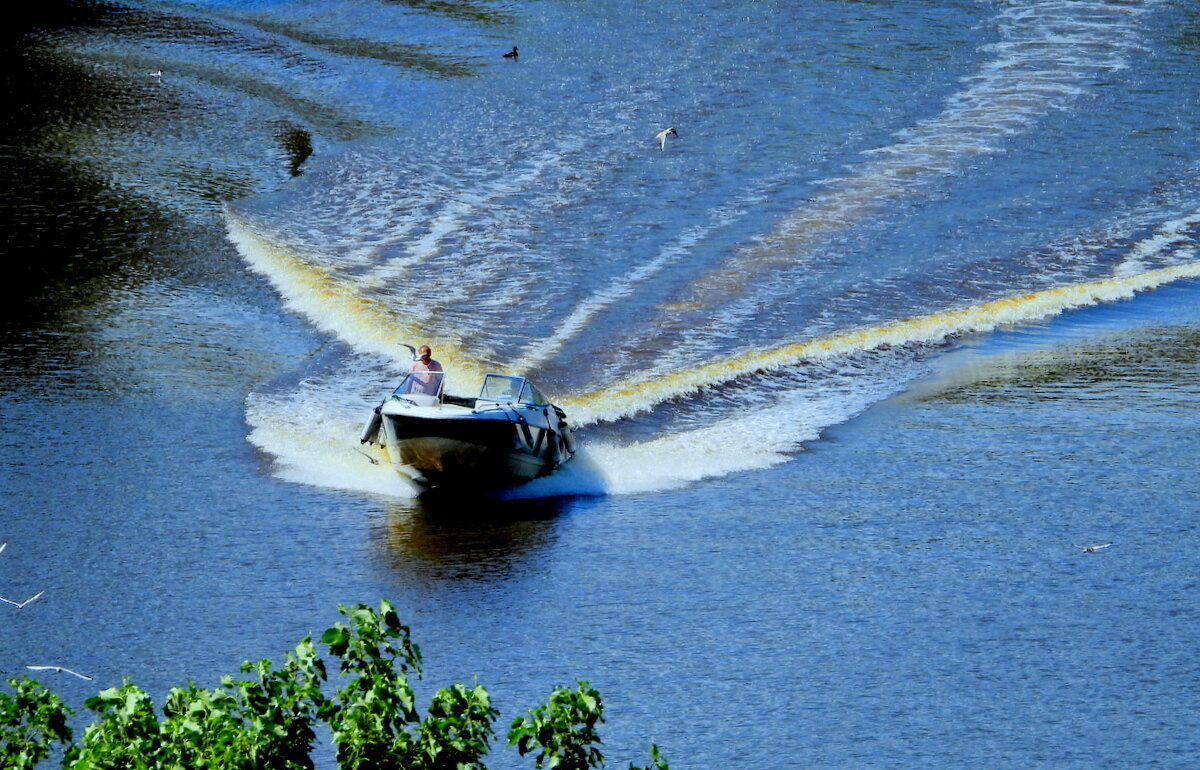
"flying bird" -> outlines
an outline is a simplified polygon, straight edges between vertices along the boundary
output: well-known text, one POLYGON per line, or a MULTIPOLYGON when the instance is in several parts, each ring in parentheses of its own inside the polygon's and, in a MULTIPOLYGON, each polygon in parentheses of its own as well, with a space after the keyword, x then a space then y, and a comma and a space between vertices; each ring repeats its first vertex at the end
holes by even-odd
POLYGON ((512 51, 502 54, 503 58, 513 59, 517 59, 519 55, 517 46, 513 46, 512 51))
POLYGON ((21 610, 22 608, 39 598, 46 592, 41 591, 22 602, 16 602, 0 596, 0 601, 14 606, 21 610))
POLYGON ((1114 545, 1111 543, 1099 543, 1101 544, 1082 545, 1078 546, 1083 552, 1090 553, 1095 553, 1101 549, 1114 545))
POLYGON ((670 127, 659 132, 654 136, 660 143, 660 150, 665 151, 665 146, 668 134, 678 137, 679 135, 674 127, 670 127))
POLYGON ((58 673, 67 673, 87 681, 92 681, 93 677, 79 673, 61 666, 33 665, 26 665, 27 669, 38 671, 52 671, 58 673))
POLYGON ((0 544, 0 553, 2 553, 7 546, 7 542, 0 544))

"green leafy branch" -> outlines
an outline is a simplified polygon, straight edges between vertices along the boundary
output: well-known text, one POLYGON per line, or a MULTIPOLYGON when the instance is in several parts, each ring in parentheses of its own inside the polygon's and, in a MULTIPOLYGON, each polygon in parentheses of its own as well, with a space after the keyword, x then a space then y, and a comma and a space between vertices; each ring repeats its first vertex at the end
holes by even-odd
MULTIPOLYGON (((71 770, 312 770, 318 724, 329 727, 338 766, 344 770, 487 770, 483 760, 491 748, 497 712, 483 686, 456 684, 436 692, 421 718, 408 674, 420 677, 421 653, 392 606, 384 600, 377 611, 365 605, 338 609, 347 621, 327 629, 319 640, 338 661, 337 687, 327 695, 328 671, 309 637, 302 639, 277 670, 269 660, 242 664, 241 673, 253 676, 236 681, 227 675, 213 691, 189 685, 169 690, 159 715, 147 693, 126 679, 120 687, 106 689, 83 704, 97 715, 76 745, 67 719, 74 713, 54 694, 32 679, 8 680, 14 694, 0 693, 0 769, 25 770, 49 757, 55 744, 63 745, 62 766, 71 770)), ((534 754, 536 767, 581 770, 604 765, 597 728, 604 710, 599 693, 580 680, 577 689, 555 688, 547 702, 513 721, 507 740, 521 755, 534 754)), ((669 770, 656 745, 651 748, 651 765, 641 770, 669 770)))

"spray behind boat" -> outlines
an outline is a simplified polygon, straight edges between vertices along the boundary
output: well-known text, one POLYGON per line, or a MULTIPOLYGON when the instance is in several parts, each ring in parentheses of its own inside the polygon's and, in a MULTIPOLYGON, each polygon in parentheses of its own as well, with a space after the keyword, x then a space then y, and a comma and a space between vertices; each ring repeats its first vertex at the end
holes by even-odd
MULTIPOLYGON (((378 434, 382 422, 381 405, 375 407, 371 416, 364 427, 360 435, 360 444, 373 443, 377 443, 378 434)), ((418 360, 417 347, 404 343, 400 343, 402 347, 408 348, 410 352, 412 361, 418 360)), ((374 458, 370 458, 373 464, 378 463, 374 458)))

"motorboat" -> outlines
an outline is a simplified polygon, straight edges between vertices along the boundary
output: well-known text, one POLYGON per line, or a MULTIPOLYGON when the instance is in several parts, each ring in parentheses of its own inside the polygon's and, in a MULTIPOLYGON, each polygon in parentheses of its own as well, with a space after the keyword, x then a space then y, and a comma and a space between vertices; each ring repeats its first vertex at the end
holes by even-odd
POLYGON ((491 490, 514 486, 551 473, 573 458, 577 447, 573 429, 563 410, 550 401, 525 377, 486 373, 477 397, 452 395, 445 392, 445 372, 413 371, 374 410, 360 436, 360 444, 378 444, 395 471, 422 487, 491 490))

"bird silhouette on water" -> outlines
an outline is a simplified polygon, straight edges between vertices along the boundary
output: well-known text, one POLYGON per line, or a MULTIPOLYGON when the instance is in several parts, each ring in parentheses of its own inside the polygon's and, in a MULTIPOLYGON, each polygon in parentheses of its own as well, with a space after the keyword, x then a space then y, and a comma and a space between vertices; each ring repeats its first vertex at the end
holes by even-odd
POLYGON ((503 54, 503 58, 516 60, 519 55, 517 46, 513 46, 512 50, 503 54))

